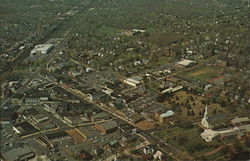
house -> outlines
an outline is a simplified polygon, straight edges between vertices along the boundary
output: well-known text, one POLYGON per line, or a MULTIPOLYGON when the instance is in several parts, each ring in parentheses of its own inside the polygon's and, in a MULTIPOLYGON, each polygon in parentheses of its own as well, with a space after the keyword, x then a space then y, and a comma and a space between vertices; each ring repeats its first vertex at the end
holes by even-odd
POLYGON ((121 139, 120 144, 124 146, 134 142, 137 141, 137 136, 135 135, 131 136, 123 136, 121 139))
POLYGON ((80 158, 83 160, 91 160, 93 157, 90 153, 84 150, 80 150, 82 151, 78 151, 80 152, 78 153, 80 158))
POLYGON ((213 86, 211 85, 213 84, 207 84, 206 86, 205 84, 204 90, 206 91, 213 86))
POLYGON ((109 121, 104 123, 98 124, 96 126, 97 130, 101 131, 103 134, 109 134, 115 132, 117 129, 118 128, 117 123, 116 121, 109 121))

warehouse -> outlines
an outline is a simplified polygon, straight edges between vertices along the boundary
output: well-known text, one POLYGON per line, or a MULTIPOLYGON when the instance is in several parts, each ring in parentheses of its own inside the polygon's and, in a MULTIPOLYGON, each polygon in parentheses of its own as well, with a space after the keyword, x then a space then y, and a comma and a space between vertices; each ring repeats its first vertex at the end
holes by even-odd
POLYGON ((98 128, 96 129, 100 131, 104 134, 109 134, 116 131, 118 127, 117 124, 117 122, 115 121, 111 121, 107 122, 100 124, 96 126, 98 128))
POLYGON ((41 45, 36 45, 34 49, 31 50, 31 55, 40 54, 46 54, 50 52, 53 48, 54 47, 53 44, 39 44, 41 45))

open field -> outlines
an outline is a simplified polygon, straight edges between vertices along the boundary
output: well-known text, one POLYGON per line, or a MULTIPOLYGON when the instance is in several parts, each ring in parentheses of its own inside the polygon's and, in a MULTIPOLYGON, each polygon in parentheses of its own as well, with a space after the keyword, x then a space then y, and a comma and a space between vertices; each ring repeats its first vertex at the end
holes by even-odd
POLYGON ((194 128, 192 129, 188 129, 176 127, 172 128, 166 129, 154 133, 155 136, 161 139, 165 142, 169 143, 176 147, 177 147, 182 150, 187 150, 188 152, 193 154, 194 156, 199 157, 207 153, 216 149, 219 144, 215 142, 211 143, 207 143, 203 140, 201 139, 200 135, 200 131, 194 128))
MULTIPOLYGON (((175 102, 177 105, 176 110, 180 112, 182 117, 193 118, 198 118, 203 116, 203 112, 205 108, 206 104, 203 103, 206 102, 207 99, 202 96, 195 95, 191 93, 189 93, 185 91, 179 91, 175 93, 174 94, 170 100, 173 102, 175 102), (190 110, 191 111, 195 112, 193 114, 189 114, 190 110)), ((216 103, 210 103, 212 104, 208 104, 208 114, 211 115, 221 112, 227 113, 226 109, 221 107, 222 106, 216 103)), ((166 101, 163 103, 167 106, 169 105, 168 101, 166 101)))
POLYGON ((219 76, 220 76, 220 72, 217 70, 213 68, 205 67, 203 68, 201 68, 187 74, 188 77, 197 79, 203 81, 208 81, 219 76))
POLYGON ((156 124, 155 123, 144 120, 145 121, 138 122, 136 125, 139 129, 144 130, 149 130, 155 128, 156 124))

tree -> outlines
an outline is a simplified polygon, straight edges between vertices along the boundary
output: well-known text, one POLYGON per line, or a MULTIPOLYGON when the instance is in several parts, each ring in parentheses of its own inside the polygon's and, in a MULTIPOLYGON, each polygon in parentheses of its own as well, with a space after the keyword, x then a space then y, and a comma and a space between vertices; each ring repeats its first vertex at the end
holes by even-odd
POLYGON ((190 114, 191 116, 195 116, 195 114, 193 110, 191 110, 190 114))
POLYGON ((212 112, 212 114, 216 114, 217 112, 217 110, 215 108, 212 112))

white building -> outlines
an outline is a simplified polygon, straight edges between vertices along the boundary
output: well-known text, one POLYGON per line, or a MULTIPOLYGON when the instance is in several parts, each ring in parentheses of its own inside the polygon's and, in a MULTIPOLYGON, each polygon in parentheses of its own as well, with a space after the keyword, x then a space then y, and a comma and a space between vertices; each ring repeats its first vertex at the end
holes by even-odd
POLYGON ((165 89, 160 93, 164 94, 167 93, 172 93, 182 89, 184 87, 182 86, 177 86, 175 87, 170 87, 166 89, 165 89))
POLYGON ((200 134, 202 135, 200 135, 202 139, 203 139, 207 142, 211 142, 213 139, 214 138, 219 135, 216 131, 209 129, 205 129, 203 133, 200 134))
POLYGON ((41 45, 36 45, 34 49, 31 50, 31 55, 38 54, 47 54, 48 53, 53 49, 54 45, 52 44, 39 44, 41 45))
POLYGON ((250 131, 250 126, 249 124, 247 125, 243 125, 238 127, 230 128, 222 130, 219 130, 215 131, 211 129, 205 129, 203 133, 200 134, 202 135, 200 135, 202 139, 203 139, 207 142, 212 142, 215 137, 220 136, 221 138, 228 137, 232 137, 237 136, 241 137, 244 133, 249 133, 250 131))
POLYGON ((185 66, 189 66, 195 64, 196 62, 191 60, 183 59, 181 61, 177 62, 178 65, 185 66))
POLYGON ((124 80, 124 83, 129 85, 135 87, 142 83, 143 78, 138 76, 135 76, 124 80))
POLYGON ((162 160, 162 157, 163 153, 162 152, 158 150, 153 156, 155 160, 158 159, 158 160, 162 160))

